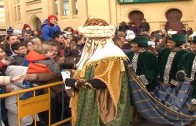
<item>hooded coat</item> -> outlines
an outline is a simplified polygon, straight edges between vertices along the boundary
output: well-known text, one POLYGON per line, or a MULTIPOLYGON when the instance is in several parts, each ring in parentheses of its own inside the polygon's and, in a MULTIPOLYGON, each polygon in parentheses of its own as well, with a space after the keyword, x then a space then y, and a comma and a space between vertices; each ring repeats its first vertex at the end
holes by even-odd
POLYGON ((57 25, 53 25, 49 23, 48 19, 46 19, 43 24, 42 27, 41 31, 42 29, 42 38, 44 41, 48 40, 53 39, 53 36, 57 33, 61 33, 60 27, 57 25))

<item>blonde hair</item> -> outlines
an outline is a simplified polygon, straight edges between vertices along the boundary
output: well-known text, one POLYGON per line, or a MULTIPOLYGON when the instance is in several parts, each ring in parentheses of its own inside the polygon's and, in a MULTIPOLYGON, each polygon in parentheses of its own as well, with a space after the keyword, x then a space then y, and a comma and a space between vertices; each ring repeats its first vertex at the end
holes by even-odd
POLYGON ((33 50, 40 54, 47 54, 47 52, 53 51, 53 47, 50 45, 46 44, 42 44, 38 46, 33 50))

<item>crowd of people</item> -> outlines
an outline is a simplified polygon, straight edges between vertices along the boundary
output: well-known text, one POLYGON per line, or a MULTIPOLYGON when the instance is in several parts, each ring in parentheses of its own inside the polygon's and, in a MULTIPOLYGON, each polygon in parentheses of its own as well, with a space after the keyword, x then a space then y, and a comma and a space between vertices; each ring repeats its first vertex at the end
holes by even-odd
MULTIPOLYGON (((58 19, 55 15, 51 15, 43 22, 41 35, 37 30, 33 31, 29 25, 25 24, 21 31, 15 30, 11 27, 7 30, 7 36, 0 42, 0 93, 7 93, 62 80, 61 74, 61 70, 67 68, 75 70, 74 77, 64 80, 65 84, 73 88, 73 96, 70 104, 70 98, 61 87, 53 87, 51 91, 51 123, 54 123, 68 116, 72 116, 72 124, 77 126, 84 125, 115 125, 113 124, 128 126, 131 121, 131 89, 129 89, 128 74, 126 74, 126 62, 131 65, 131 70, 137 75, 137 79, 141 81, 143 85, 152 95, 160 100, 164 104, 176 111, 180 111, 183 104, 178 104, 177 99, 191 100, 189 106, 196 105, 196 60, 195 56, 196 48, 196 36, 191 36, 190 31, 184 32, 180 31, 172 32, 161 29, 150 33, 150 26, 144 18, 139 28, 133 23, 128 23, 122 22, 117 29, 111 26, 101 19, 87 19, 85 26, 75 30, 70 26, 61 31, 61 27, 57 24, 58 19), (11 73, 7 73, 9 66, 22 66, 26 68, 21 85, 16 85, 17 79, 12 77, 11 73), (189 81, 191 86, 187 88, 186 94, 183 95, 181 86, 185 81, 189 81), (65 105, 64 116, 61 117, 62 109, 62 92, 65 93, 64 97, 65 105), (191 98, 186 97, 188 93, 191 93, 191 98)), ((13 108, 13 104, 17 107, 16 98, 11 97, 2 100, 2 117, 3 123, 7 126, 16 126, 17 122, 17 111, 13 108)), ((47 126, 48 118, 47 113, 44 112, 38 115, 39 120, 39 125, 43 126, 47 126)), ((26 116, 21 121, 22 125, 27 126, 33 125, 33 116, 26 116)), ((25 93, 20 98, 24 100, 32 96, 32 93, 25 93)), ((45 93, 41 90, 37 95, 45 93)))
MULTIPOLYGON (((61 77, 61 72, 60 70, 64 68, 65 64, 69 66, 74 69, 75 64, 77 63, 80 57, 84 43, 86 38, 82 35, 76 34, 70 26, 66 29, 67 31, 62 32, 57 24, 57 17, 54 15, 50 15, 43 24, 42 29, 42 35, 41 35, 35 31, 32 31, 29 25, 26 24, 25 23, 21 33, 19 30, 12 30, 8 29, 8 33, 4 40, 1 41, 0 48, 0 58, 1 82, 1 93, 6 93, 33 87, 45 84, 62 80, 61 77), (13 75, 9 75, 12 73, 7 73, 9 66, 21 66, 28 67, 28 69, 25 74, 24 80, 21 85, 17 86, 14 84, 16 80, 13 79, 13 75)), ((2 103, 2 111, 4 107, 2 118, 4 121, 5 125, 16 126, 17 122, 17 111, 13 109, 13 104, 17 104, 16 99, 12 97, 3 99, 2 103), (10 104, 10 100, 15 101, 10 104), (6 116, 8 117, 6 120, 6 116)), ((53 87, 51 91, 51 104, 52 112, 51 124, 61 120, 62 111, 60 105, 61 107, 62 99, 61 101, 62 90, 64 91, 61 86, 59 87, 53 87)), ((65 102, 65 106, 64 118, 70 116, 69 101, 70 98, 66 95, 64 97, 65 102)), ((31 125, 33 122, 33 118, 31 116, 24 118, 21 122, 22 125, 31 125), (26 118, 29 121, 24 121, 26 118)), ((46 126, 48 125, 47 118, 48 117, 46 113, 43 113, 43 119, 46 126)), ((25 93, 20 99, 25 99, 29 98, 33 94, 25 93)), ((17 67, 15 67, 15 72, 19 72, 18 71, 17 67)), ((38 92, 42 95, 43 91, 38 92)))

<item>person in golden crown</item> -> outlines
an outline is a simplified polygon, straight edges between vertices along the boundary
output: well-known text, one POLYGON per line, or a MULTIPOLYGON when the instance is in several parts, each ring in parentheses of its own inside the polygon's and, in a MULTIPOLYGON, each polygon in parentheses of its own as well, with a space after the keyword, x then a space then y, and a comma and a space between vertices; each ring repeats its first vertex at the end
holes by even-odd
POLYGON ((80 61, 77 64, 77 69, 73 78, 71 79, 65 79, 65 83, 67 86, 71 86, 74 92, 73 96, 71 99, 70 106, 72 110, 72 125, 75 126, 126 126, 130 125, 130 90, 128 86, 128 77, 125 71, 125 67, 124 62, 128 59, 127 57, 120 48, 116 46, 112 40, 116 29, 114 26, 110 25, 105 21, 101 19, 93 18, 86 21, 84 26, 80 26, 78 29, 79 32, 88 38, 83 50, 80 61))

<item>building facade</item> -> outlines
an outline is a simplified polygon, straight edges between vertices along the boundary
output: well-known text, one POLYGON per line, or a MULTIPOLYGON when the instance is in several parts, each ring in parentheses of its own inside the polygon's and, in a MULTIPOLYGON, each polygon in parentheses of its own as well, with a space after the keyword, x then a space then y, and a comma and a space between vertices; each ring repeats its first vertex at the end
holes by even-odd
POLYGON ((150 0, 146 3, 147 0, 4 0, 6 20, 6 28, 11 26, 15 29, 22 29, 24 23, 29 24, 33 30, 40 30, 42 23, 48 16, 48 15, 53 14, 57 15, 58 19, 58 23, 61 27, 62 30, 67 27, 70 26, 75 29, 79 26, 83 25, 87 18, 101 18, 105 19, 108 23, 112 24, 118 27, 119 23, 123 21, 128 22, 134 22, 137 26, 144 17, 150 25, 151 28, 150 31, 158 30, 166 26, 164 24, 168 24, 172 27, 178 27, 177 24, 181 22, 185 27, 190 27, 196 30, 196 13, 194 13, 194 9, 196 6, 196 0, 150 0))
POLYGON ((3 34, 7 33, 5 32, 6 30, 6 26, 5 15, 4 4, 3 0, 0 0, 0 35, 3 34))

